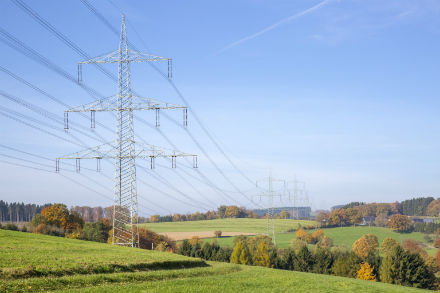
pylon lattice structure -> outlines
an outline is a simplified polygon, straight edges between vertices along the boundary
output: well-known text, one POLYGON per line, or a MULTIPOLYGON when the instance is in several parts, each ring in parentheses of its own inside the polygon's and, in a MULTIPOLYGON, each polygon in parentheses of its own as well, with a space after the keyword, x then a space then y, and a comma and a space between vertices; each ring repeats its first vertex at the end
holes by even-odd
POLYGON ((295 178, 295 179, 290 181, 286 181, 286 188, 289 195, 289 197, 291 197, 293 192, 293 206, 291 216, 293 219, 297 219, 302 218, 305 216, 301 211, 301 209, 305 209, 304 208, 309 206, 309 202, 308 193, 306 189, 306 184, 304 181, 300 181, 295 178))
POLYGON ((286 195, 285 190, 285 180, 277 179, 274 178, 270 175, 269 177, 259 180, 256 182, 257 187, 261 187, 260 181, 267 183, 267 190, 259 194, 260 201, 262 197, 268 197, 268 202, 266 215, 267 223, 267 234, 272 237, 272 242, 276 245, 275 227, 274 214, 274 197, 279 197, 281 201, 281 198, 286 195), (278 184, 282 183, 282 191, 281 193, 274 191, 274 183, 278 182, 278 184))
POLYGON ((133 121, 133 110, 156 110, 156 126, 159 126, 158 114, 160 109, 183 109, 184 126, 187 127, 187 107, 162 102, 148 98, 144 98, 132 95, 131 86, 131 78, 130 63, 161 61, 168 61, 168 77, 171 78, 170 67, 172 59, 134 51, 129 49, 126 31, 125 18, 123 14, 122 21, 119 48, 112 53, 78 63, 78 82, 82 81, 82 64, 93 64, 114 63, 118 64, 118 94, 114 96, 77 107, 65 111, 65 129, 69 129, 68 118, 68 112, 91 112, 91 127, 95 128, 95 111, 115 111, 117 116, 117 135, 115 141, 91 148, 65 156, 56 159, 56 170, 59 171, 59 159, 76 159, 76 170, 80 172, 80 159, 97 159, 97 168, 99 172, 101 159, 115 159, 113 221, 113 231, 112 244, 135 247, 139 245, 139 234, 134 227, 138 222, 138 204, 136 178, 136 158, 149 159, 153 170, 155 158, 160 157, 170 157, 172 162, 172 168, 176 168, 176 157, 192 156, 194 160, 194 167, 197 168, 197 156, 177 151, 169 150, 151 145, 135 143, 135 137, 133 121))

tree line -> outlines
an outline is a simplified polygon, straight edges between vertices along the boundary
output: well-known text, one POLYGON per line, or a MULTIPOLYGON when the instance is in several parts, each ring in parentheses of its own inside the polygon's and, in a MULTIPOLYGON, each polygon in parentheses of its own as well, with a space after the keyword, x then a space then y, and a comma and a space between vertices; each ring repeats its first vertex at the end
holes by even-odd
POLYGON ((42 209, 52 204, 37 205, 39 204, 27 204, 16 202, 10 203, 0 200, 0 222, 27 222, 31 221, 36 214, 40 213, 42 209))
MULTIPOLYGON (((327 244, 317 245, 313 249, 309 249, 306 242, 300 239, 294 239, 289 249, 280 249, 276 247, 268 236, 260 236, 252 237, 240 236, 235 238, 233 249, 219 246, 215 240, 211 243, 195 238, 183 241, 178 247, 178 253, 184 255, 208 260, 228 262, 238 264, 269 267, 271 268, 340 276, 420 288, 431 289, 436 289, 437 281, 435 275, 438 270, 438 264, 435 259, 427 255, 417 242, 410 240, 405 241, 401 244, 391 238, 384 239, 380 250, 376 235, 368 234, 363 236, 354 243, 351 250, 343 246, 330 247, 332 242, 328 240, 327 244)), ((322 231, 317 233, 315 231, 313 236, 307 237, 307 232, 302 231, 303 238, 316 243, 322 243, 322 239, 326 237, 322 231)), ((440 254, 438 259, 440 263, 440 254)))

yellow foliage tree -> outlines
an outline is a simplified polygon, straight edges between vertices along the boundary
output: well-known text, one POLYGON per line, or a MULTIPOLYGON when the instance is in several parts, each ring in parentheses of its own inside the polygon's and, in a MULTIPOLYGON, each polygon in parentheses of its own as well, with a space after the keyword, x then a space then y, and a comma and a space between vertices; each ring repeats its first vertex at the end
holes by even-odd
POLYGON ((306 238, 308 234, 303 228, 301 228, 296 231, 296 239, 304 241, 306 241, 306 238))
POLYGON ((360 267, 360 268, 357 272, 357 279, 372 281, 376 282, 376 275, 373 273, 374 269, 369 263, 365 262, 363 262, 360 267))

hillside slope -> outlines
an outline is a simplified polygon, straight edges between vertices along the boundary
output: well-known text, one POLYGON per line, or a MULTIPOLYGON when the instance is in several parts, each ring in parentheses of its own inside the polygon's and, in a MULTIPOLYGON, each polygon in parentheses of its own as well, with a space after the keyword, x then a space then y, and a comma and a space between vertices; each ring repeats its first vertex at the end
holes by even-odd
POLYGON ((204 292, 336 292, 388 292, 392 293, 409 292, 429 292, 429 291, 372 282, 323 275, 277 270, 259 267, 253 267, 203 261, 167 253, 120 247, 114 247, 110 245, 20 232, 0 230, 0 292, 44 292, 48 291, 61 292, 204 292))

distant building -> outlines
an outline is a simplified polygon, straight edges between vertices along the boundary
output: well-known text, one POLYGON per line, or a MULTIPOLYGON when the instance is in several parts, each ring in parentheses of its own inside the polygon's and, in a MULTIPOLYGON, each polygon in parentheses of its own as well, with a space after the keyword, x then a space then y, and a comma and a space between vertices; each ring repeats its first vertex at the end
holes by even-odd
POLYGON ((413 222, 416 223, 434 223, 434 219, 430 218, 412 218, 413 222))
POLYGON ((360 225, 369 225, 373 223, 375 219, 376 218, 371 216, 367 216, 362 218, 362 223, 361 221, 360 225))
MULTIPOLYGON (((277 207, 273 209, 274 215, 278 214, 280 216, 282 211, 286 211, 290 214, 290 218, 293 219, 310 219, 311 217, 311 207, 277 207)), ((262 217, 266 215, 267 211, 267 209, 255 209, 254 211, 258 216, 262 217)))

